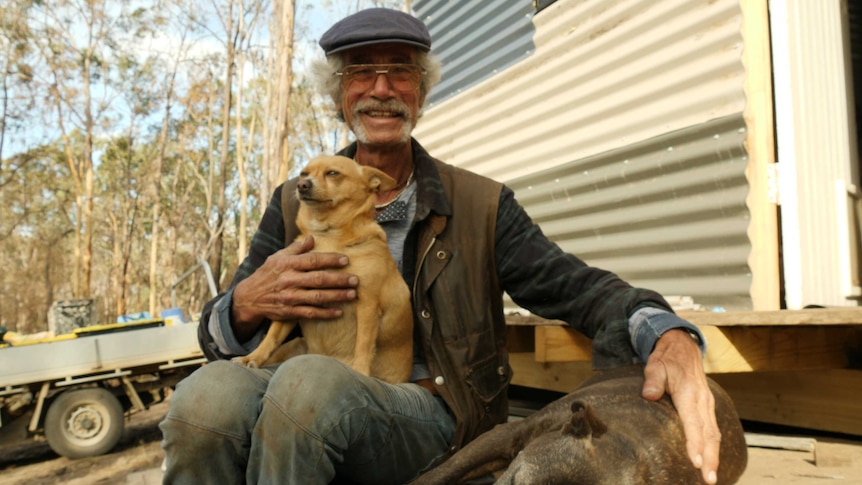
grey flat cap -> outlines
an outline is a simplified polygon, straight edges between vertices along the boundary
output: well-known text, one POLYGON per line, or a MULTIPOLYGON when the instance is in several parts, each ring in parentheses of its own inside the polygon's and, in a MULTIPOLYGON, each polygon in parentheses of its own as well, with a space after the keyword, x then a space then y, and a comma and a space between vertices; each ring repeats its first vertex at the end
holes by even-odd
POLYGON ((401 43, 414 46, 425 51, 429 51, 431 46, 431 38, 427 28, 423 22, 410 15, 397 10, 382 8, 371 8, 352 14, 333 25, 320 39, 319 43, 327 56, 348 49, 360 46, 382 43, 401 43))

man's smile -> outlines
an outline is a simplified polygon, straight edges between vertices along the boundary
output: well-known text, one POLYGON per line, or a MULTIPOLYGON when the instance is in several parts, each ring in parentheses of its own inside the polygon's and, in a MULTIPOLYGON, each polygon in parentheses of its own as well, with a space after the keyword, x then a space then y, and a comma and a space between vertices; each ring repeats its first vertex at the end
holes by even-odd
POLYGON ((365 110, 360 112, 365 115, 374 118, 403 118, 405 113, 399 112, 388 111, 376 110, 365 110))

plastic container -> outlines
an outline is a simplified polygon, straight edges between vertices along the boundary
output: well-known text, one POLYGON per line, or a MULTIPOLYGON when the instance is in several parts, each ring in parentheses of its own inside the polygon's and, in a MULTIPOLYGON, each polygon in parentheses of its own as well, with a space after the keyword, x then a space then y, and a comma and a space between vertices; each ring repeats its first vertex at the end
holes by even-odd
POLYGON ((170 308, 161 311, 161 318, 165 320, 165 325, 183 324, 187 322, 185 322, 182 310, 179 308, 170 308))
POLYGON ((138 321, 143 320, 151 320, 152 318, 149 312, 141 312, 126 314, 121 316, 117 318, 117 323, 125 323, 138 321))

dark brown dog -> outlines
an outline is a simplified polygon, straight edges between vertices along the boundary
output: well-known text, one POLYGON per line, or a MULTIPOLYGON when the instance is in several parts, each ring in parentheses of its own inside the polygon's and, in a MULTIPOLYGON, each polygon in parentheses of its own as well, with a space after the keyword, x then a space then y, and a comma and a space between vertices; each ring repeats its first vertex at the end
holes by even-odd
MULTIPOLYGON (((414 485, 451 485, 506 468, 496 483, 516 485, 538 484, 601 485, 681 485, 704 484, 700 470, 693 466, 686 452, 684 431, 677 412, 667 396, 655 403, 640 397, 644 379, 642 366, 630 366, 600 373, 588 380, 575 391, 552 403, 525 419, 500 425, 482 435, 446 461, 414 481, 414 485)), ((715 398, 718 424, 722 434, 718 484, 733 484, 740 478, 747 464, 747 449, 740 421, 730 398, 717 384, 710 380, 709 384, 715 398)))

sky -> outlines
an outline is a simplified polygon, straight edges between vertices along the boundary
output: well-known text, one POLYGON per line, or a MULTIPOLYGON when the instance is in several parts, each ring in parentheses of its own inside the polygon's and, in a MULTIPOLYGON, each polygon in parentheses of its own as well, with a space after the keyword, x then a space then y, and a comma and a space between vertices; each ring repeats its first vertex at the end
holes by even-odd
MULTIPOLYGON (((298 63, 295 69, 302 73, 304 63, 322 54, 316 41, 333 23, 359 8, 364 8, 373 5, 373 0, 297 0, 296 30, 299 36, 295 45, 298 63)), ((9 133, 1 156, 5 158, 43 144, 56 136, 49 127, 53 121, 50 117, 42 122, 31 123, 33 128, 20 133, 9 133)), ((180 42, 178 34, 166 28, 150 39, 130 39, 125 41, 136 47, 141 59, 154 52, 170 53, 180 42)), ((199 35, 194 39, 186 41, 186 45, 190 46, 190 57, 202 57, 212 52, 223 52, 224 48, 221 43, 210 35, 199 35)), ((134 0, 132 4, 125 4, 129 7, 140 6, 145 8, 153 4, 148 0, 134 0)), ((258 42, 264 46, 267 42, 268 30, 264 27, 260 29, 262 37, 258 42)), ((212 24, 209 29, 217 33, 222 29, 213 18, 207 22, 212 24)), ((245 80, 251 79, 251 71, 246 71, 245 80)), ((120 119, 126 117, 122 113, 123 108, 118 108, 120 119)), ((86 32, 81 28, 81 39, 86 39, 86 32)), ((122 121, 117 121, 116 126, 128 126, 122 121)), ((202 1, 202 6, 211 4, 202 1)), ((86 41, 81 40, 80 46, 86 41)))

